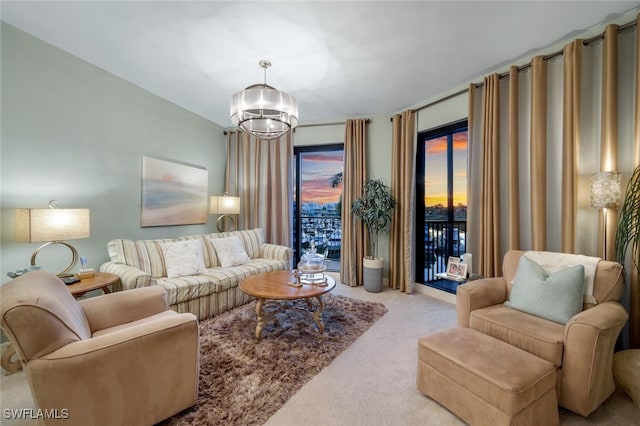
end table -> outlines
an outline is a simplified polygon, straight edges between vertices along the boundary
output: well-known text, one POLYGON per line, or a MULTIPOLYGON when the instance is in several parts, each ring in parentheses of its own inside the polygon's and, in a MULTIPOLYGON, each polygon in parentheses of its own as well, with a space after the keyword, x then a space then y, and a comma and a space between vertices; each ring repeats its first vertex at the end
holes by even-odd
POLYGON ((119 280, 119 276, 111 273, 97 272, 93 277, 85 278, 80 281, 73 284, 67 285, 68 289, 75 298, 79 298, 89 291, 101 289, 105 295, 111 293, 109 286, 116 284, 119 280))

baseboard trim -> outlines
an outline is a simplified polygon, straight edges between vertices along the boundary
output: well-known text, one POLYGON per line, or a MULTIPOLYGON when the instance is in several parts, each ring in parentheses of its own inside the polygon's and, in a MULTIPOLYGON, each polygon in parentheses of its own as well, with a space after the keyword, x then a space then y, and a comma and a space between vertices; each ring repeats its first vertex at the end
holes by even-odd
POLYGON ((456 295, 430 287, 424 284, 416 283, 415 286, 416 293, 422 294, 454 305, 456 304, 456 295))

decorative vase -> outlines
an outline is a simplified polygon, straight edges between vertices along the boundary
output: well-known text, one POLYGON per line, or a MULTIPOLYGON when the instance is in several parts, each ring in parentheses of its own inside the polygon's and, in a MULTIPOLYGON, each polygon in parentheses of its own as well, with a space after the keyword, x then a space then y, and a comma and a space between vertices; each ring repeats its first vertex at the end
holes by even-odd
POLYGON ((378 293, 382 291, 382 282, 384 259, 382 258, 363 258, 363 284, 366 291, 378 293))

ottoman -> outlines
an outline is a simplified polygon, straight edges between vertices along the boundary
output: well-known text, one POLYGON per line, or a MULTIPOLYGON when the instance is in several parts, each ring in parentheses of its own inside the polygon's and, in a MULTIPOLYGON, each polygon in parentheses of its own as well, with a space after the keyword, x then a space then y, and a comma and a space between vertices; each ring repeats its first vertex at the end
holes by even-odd
POLYGON ((418 390, 440 403, 470 425, 559 425, 559 420, 556 391, 556 372, 553 364, 497 339, 468 328, 450 328, 420 339, 417 372, 417 386, 418 390))

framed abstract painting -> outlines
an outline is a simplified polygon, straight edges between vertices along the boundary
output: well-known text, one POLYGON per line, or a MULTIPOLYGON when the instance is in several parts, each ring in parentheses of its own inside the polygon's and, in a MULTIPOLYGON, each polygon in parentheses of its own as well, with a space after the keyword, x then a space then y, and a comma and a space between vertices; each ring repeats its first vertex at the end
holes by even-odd
POLYGON ((142 157, 142 192, 141 225, 143 227, 197 224, 207 223, 208 214, 207 209, 208 174, 207 169, 149 157, 142 157))

